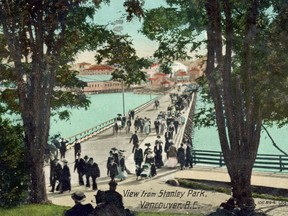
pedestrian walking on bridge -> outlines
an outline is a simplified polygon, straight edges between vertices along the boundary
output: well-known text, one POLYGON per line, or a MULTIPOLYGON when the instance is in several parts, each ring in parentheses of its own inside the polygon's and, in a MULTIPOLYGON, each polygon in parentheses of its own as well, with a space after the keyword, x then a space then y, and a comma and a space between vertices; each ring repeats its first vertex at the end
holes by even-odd
POLYGON ((138 134, 137 136, 137 131, 135 131, 135 132, 131 137, 129 143, 133 142, 132 143, 133 145, 132 152, 133 154, 136 147, 137 144, 138 146, 139 141, 138 134))

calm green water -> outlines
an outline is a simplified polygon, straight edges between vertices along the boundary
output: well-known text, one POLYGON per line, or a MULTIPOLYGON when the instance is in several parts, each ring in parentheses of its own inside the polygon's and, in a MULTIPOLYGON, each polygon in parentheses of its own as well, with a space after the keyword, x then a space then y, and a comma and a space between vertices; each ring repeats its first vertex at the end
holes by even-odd
MULTIPOLYGON (((195 128, 194 131, 193 145, 194 149, 199 150, 204 150, 221 151, 219 139, 218 134, 216 127, 212 127, 210 128, 195 128)), ((282 128, 277 128, 277 126, 273 126, 272 128, 267 128, 270 134, 274 140, 278 147, 279 147, 288 154, 288 126, 286 126, 282 128)), ((271 140, 268 136, 266 132, 262 129, 260 143, 258 154, 284 154, 274 147, 271 140)), ((196 105, 196 109, 199 109, 204 106, 203 102, 202 102, 200 97, 199 96, 196 105)))
MULTIPOLYGON (((51 124, 50 135, 53 135, 57 133, 60 133, 62 137, 70 137, 95 126, 99 124, 108 120, 116 117, 118 113, 123 114, 123 104, 122 93, 109 93, 105 94, 100 94, 88 95, 91 102, 90 106, 87 110, 83 109, 69 109, 71 116, 68 121, 61 121, 56 117, 52 117, 51 124)), ((127 113, 130 109, 134 109, 150 100, 150 95, 140 94, 135 94, 131 92, 126 92, 124 96, 125 100, 125 113, 127 113)), ((151 99, 157 97, 157 95, 151 95, 151 99)))

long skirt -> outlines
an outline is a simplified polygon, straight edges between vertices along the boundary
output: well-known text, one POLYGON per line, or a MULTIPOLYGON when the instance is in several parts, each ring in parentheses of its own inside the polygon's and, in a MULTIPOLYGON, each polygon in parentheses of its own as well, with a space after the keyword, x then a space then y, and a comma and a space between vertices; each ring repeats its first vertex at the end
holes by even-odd
POLYGON ((123 169, 120 165, 118 168, 118 175, 115 177, 121 180, 123 180, 127 177, 127 173, 126 173, 125 169, 123 169))
POLYGON ((156 154, 155 157, 155 164, 157 168, 161 168, 163 166, 162 155, 161 154, 159 155, 156 154))
POLYGON ((64 192, 62 191, 71 191, 71 183, 69 178, 64 178, 64 180, 63 178, 61 182, 60 191, 64 192))
POLYGON ((171 168, 175 168, 178 162, 176 157, 168 157, 170 158, 166 161, 165 166, 171 168))

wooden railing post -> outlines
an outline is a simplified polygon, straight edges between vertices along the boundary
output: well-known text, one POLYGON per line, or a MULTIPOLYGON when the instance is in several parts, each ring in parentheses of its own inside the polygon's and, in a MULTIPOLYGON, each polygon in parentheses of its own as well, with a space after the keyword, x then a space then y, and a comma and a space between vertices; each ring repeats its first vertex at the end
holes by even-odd
POLYGON ((219 160, 220 164, 220 167, 224 166, 223 165, 223 161, 222 163, 223 157, 223 155, 221 151, 220 153, 220 162, 219 160))
POLYGON ((193 160, 192 159, 194 165, 195 163, 196 165, 196 151, 194 150, 192 150, 193 160))
POLYGON ((280 171, 281 173, 283 169, 282 166, 283 166, 282 163, 282 156, 280 154, 279 159, 280 171))

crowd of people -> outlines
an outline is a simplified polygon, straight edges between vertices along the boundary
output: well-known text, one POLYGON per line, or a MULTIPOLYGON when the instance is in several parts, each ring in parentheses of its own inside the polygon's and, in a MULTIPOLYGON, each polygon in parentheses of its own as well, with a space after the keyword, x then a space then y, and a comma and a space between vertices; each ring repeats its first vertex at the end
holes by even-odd
MULTIPOLYGON (((191 95, 187 94, 178 94, 174 93, 170 95, 171 102, 166 111, 160 111, 154 121, 154 128, 156 135, 154 143, 145 143, 146 149, 142 150, 140 146, 138 134, 147 135, 152 132, 152 125, 149 118, 145 117, 136 116, 134 120, 134 128, 135 132, 131 135, 130 142, 132 145, 132 153, 134 153, 134 159, 136 170, 136 175, 141 177, 141 173, 145 171, 143 176, 147 176, 147 172, 150 177, 157 174, 157 170, 164 166, 166 167, 175 168, 179 163, 181 171, 186 167, 193 168, 192 153, 191 154, 192 146, 191 141, 187 138, 183 138, 182 143, 178 146, 175 145, 174 140, 176 134, 178 133, 179 127, 185 123, 185 118, 183 114, 186 108, 187 109, 191 99, 191 95), (165 152, 165 156, 161 155, 165 152), (166 160, 164 165, 165 158, 166 160)), ((128 119, 130 119, 129 115, 128 119)))
MULTIPOLYGON (((96 179, 100 176, 100 170, 98 165, 91 156, 90 159, 86 154, 83 159, 81 156, 81 146, 80 142, 76 139, 74 145, 74 151, 75 159, 74 168, 74 172, 77 171, 78 177, 78 182, 80 186, 84 185, 88 188, 90 188, 92 182, 92 189, 97 191, 97 183, 96 179), (86 181, 84 184, 84 176, 86 181)), ((68 161, 65 158, 65 152, 63 156, 61 153, 61 147, 60 152, 63 165, 61 166, 59 158, 55 155, 51 153, 50 164, 50 184, 51 188, 50 192, 60 191, 58 193, 62 193, 66 191, 71 191, 71 174, 70 169, 68 165, 68 161)), ((61 139, 60 143, 64 143, 67 142, 63 139, 61 139)), ((62 149, 63 151, 63 146, 62 149)))
MULTIPOLYGON (((120 113, 115 119, 114 134, 118 134, 118 131, 125 128, 126 134, 131 134, 132 129, 133 131, 128 143, 132 144, 131 149, 134 159, 136 177, 152 177, 157 175, 157 170, 163 167, 175 168, 179 163, 181 171, 186 167, 193 168, 192 153, 192 149, 191 140, 185 137, 177 147, 174 142, 176 133, 177 134, 179 129, 186 121, 184 115, 185 109, 187 109, 191 99, 190 95, 174 93, 170 95, 171 103, 166 110, 161 110, 160 101, 154 103, 154 112, 159 109, 156 119, 152 122, 150 118, 136 115, 134 110, 129 110, 128 115, 123 117, 120 113), (141 149, 140 142, 141 136, 149 135, 151 132, 155 133, 155 141, 150 143, 145 143, 145 149, 141 149)), ((92 157, 85 155, 82 159, 80 142, 76 139, 74 143, 74 152, 75 162, 73 171, 77 172, 79 185, 87 188, 91 188, 98 193, 101 193, 97 185, 97 178, 101 177, 99 167, 92 157)), ((67 165, 68 161, 65 158, 67 140, 60 139, 59 144, 60 159, 64 165, 61 165, 57 156, 50 159, 50 180, 51 192, 59 191, 60 194, 66 191, 71 191, 71 175, 69 167, 67 165)), ((125 154, 125 150, 114 147, 110 149, 106 165, 107 175, 110 179, 110 186, 117 184, 116 181, 124 181, 130 172, 126 167, 125 154)), ((74 215, 70 212, 77 212, 80 205, 85 195, 82 193, 77 194, 76 192, 72 194, 72 198, 75 202, 75 206, 69 211, 65 215, 74 215)), ((96 203, 102 203, 104 207, 109 201, 106 192, 106 199, 102 193, 102 202, 98 201, 96 195, 96 203)), ((95 212, 91 215, 97 215, 97 210, 86 206, 88 213, 95 212)))

